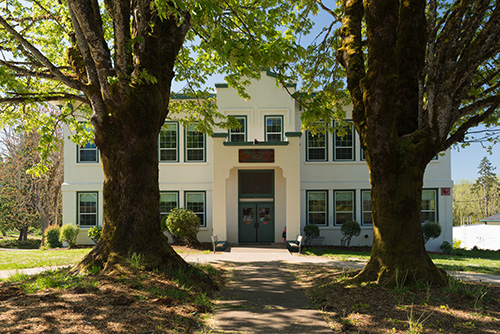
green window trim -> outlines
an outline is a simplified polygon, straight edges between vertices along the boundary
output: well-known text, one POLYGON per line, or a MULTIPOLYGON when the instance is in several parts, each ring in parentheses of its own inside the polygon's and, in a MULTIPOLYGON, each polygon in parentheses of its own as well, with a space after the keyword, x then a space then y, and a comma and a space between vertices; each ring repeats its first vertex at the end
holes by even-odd
POLYGON ((158 154, 159 162, 163 163, 167 162, 179 162, 179 127, 178 122, 172 121, 167 121, 162 128, 159 135, 158 142, 158 154))
POLYGON ((334 190, 334 225, 340 225, 344 222, 348 221, 355 220, 355 190, 334 190))
POLYGON ((206 136, 202 133, 195 130, 196 124, 192 124, 185 127, 184 144, 185 142, 185 153, 184 162, 206 162, 206 136))
POLYGON ((328 226, 328 190, 306 190, 306 214, 307 224, 313 224, 319 226, 328 226))
POLYGON ((372 213, 372 209, 371 190, 369 189, 362 189, 361 192, 361 225, 370 226, 374 225, 373 224, 372 213))
POLYGON ((421 223, 432 222, 438 222, 438 188, 423 188, 422 191, 421 215, 421 223))
POLYGON ((328 133, 317 134, 313 136, 311 132, 307 131, 306 142, 306 161, 318 162, 321 161, 328 161, 328 133))
POLYGON ((265 142, 282 142, 284 138, 283 137, 284 133, 283 124, 283 115, 270 115, 264 117, 265 135, 265 142), (279 126, 279 129, 276 128, 279 126), (279 136, 279 141, 278 139, 279 136))
POLYGON ((207 208, 206 201, 206 191, 184 191, 184 207, 188 210, 193 211, 200 219, 200 227, 206 227, 206 214, 207 216, 206 209, 207 208), (194 201, 195 198, 199 201, 194 201))
POLYGON ((99 195, 97 191, 87 191, 83 192, 76 192, 77 198, 77 214, 76 221, 78 226, 83 227, 90 227, 99 225, 98 217, 99 199, 99 195))
MULTIPOLYGON (((355 138, 354 134, 355 134, 354 126, 351 124, 345 126, 347 133, 343 136, 337 135, 338 130, 334 130, 333 141, 333 157, 334 161, 355 161, 355 138)), ((333 124, 336 126, 338 124, 333 124)))
POLYGON ((236 143, 240 143, 247 142, 247 116, 238 116, 230 115, 239 121, 241 126, 241 128, 237 130, 228 129, 228 141, 231 142, 236 143))
POLYGON ((176 207, 179 207, 179 192, 177 191, 160 191, 160 216, 163 217, 166 215, 170 214, 171 210, 176 207))

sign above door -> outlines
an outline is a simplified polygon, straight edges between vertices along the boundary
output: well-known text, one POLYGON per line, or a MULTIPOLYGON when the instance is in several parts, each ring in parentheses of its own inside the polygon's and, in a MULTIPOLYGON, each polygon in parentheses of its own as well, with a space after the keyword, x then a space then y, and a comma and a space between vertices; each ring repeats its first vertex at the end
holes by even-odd
POLYGON ((239 149, 239 163, 267 163, 271 162, 271 163, 275 161, 274 154, 274 149, 239 149))

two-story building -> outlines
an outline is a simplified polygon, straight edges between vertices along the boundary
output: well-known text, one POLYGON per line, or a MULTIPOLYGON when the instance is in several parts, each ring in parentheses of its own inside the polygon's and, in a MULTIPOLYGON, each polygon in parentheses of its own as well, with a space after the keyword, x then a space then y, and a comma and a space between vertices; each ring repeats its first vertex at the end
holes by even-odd
MULTIPOLYGON (((286 228, 288 239, 294 239, 299 234, 303 234, 305 224, 317 224, 328 245, 339 245, 342 237, 340 227, 343 222, 354 220, 361 224, 362 234, 352 240, 351 245, 370 246, 373 238, 369 175, 358 138, 352 126, 348 126, 343 136, 332 133, 313 136, 308 132, 301 132, 301 109, 285 89, 277 87, 273 75, 267 72, 259 81, 254 80, 246 90, 252 99, 242 99, 235 90, 224 84, 216 84, 217 107, 222 114, 234 116, 242 126, 237 130, 217 130, 210 136, 196 131, 194 125, 185 127, 168 118, 158 140, 160 203, 162 215, 168 214, 173 207, 191 208, 200 218, 201 224, 198 237, 201 242, 210 242, 210 236, 216 234, 220 240, 226 240, 230 243, 283 243, 282 233, 286 228)), ((63 223, 79 224, 81 231, 77 242, 84 244, 92 244, 86 233, 89 227, 102 224, 103 199, 102 194, 103 176, 96 147, 92 143, 82 147, 67 140, 65 147, 65 181, 63 185, 63 223)), ((429 241, 427 249, 437 251, 444 240, 452 242, 452 211, 450 154, 446 153, 430 162, 426 170, 422 198, 422 221, 438 221, 442 227, 442 234, 438 239, 429 241)), ((65 138, 69 137, 69 130, 65 129, 65 138)), ((290 85, 289 89, 292 93, 295 87, 290 85)))

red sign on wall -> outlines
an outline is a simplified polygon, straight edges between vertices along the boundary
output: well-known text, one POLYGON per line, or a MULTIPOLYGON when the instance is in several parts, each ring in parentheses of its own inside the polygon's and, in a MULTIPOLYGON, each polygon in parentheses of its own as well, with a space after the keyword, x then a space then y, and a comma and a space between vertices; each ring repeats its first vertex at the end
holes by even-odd
POLYGON ((267 163, 271 162, 271 163, 275 161, 274 154, 274 149, 239 149, 239 162, 242 163, 248 162, 253 163, 267 163))
POLYGON ((451 188, 447 187, 448 188, 441 188, 441 195, 444 196, 450 196, 451 194, 451 188))

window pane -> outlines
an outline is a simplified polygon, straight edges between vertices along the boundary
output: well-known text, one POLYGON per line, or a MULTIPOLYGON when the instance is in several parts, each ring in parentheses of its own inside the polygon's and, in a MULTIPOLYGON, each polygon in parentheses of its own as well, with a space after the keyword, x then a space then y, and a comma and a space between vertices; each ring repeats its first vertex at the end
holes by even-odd
POLYGON ((271 142, 276 141, 282 141, 282 118, 280 117, 266 117, 266 136, 267 136, 266 140, 271 142))
POLYGON ((97 162, 98 160, 97 148, 94 143, 87 142, 84 146, 78 146, 79 150, 78 154, 79 156, 78 162, 97 162))
POLYGON ((326 134, 320 134, 312 135, 309 131, 308 133, 307 144, 307 148, 308 160, 322 160, 322 161, 326 160, 326 134))
POLYGON ((327 191, 307 191, 308 211, 308 224, 327 225, 327 191))
POLYGON ((335 194, 335 224, 341 224, 348 221, 354 220, 354 191, 336 191, 335 194))
POLYGON ((167 215, 171 212, 173 208, 178 207, 178 194, 173 192, 171 193, 162 192, 161 194, 160 192, 160 211, 162 216, 167 215))
POLYGON ((435 222, 436 220, 436 213, 437 209, 436 200, 436 191, 434 190, 424 190, 422 191, 421 214, 421 222, 435 222))
POLYGON ((334 145, 335 149, 335 160, 353 160, 354 154, 354 134, 352 125, 348 125, 340 129, 335 131, 334 145))
POLYGON ((89 226, 97 225, 97 193, 78 193, 78 224, 85 226, 91 225, 89 226))
POLYGON ((230 136, 229 140, 232 142, 243 142, 245 141, 246 127, 246 118, 244 117, 236 117, 236 118, 240 125, 240 129, 230 129, 229 134, 230 132, 230 136))
POLYGON ((362 203, 363 219, 362 223, 365 224, 372 224, 372 212, 371 205, 372 207, 371 195, 370 191, 362 191, 362 203))
POLYGON ((200 225, 205 225, 205 194, 202 192, 187 192, 185 193, 186 205, 186 209, 193 211, 200 219, 200 225))
POLYGON ((186 161, 204 161, 205 157, 204 158, 205 142, 205 134, 195 131, 195 125, 189 125, 186 129, 186 161))
POLYGON ((272 197, 273 193, 273 189, 274 175, 272 171, 240 171, 240 195, 243 197, 259 196, 260 197, 272 197))

